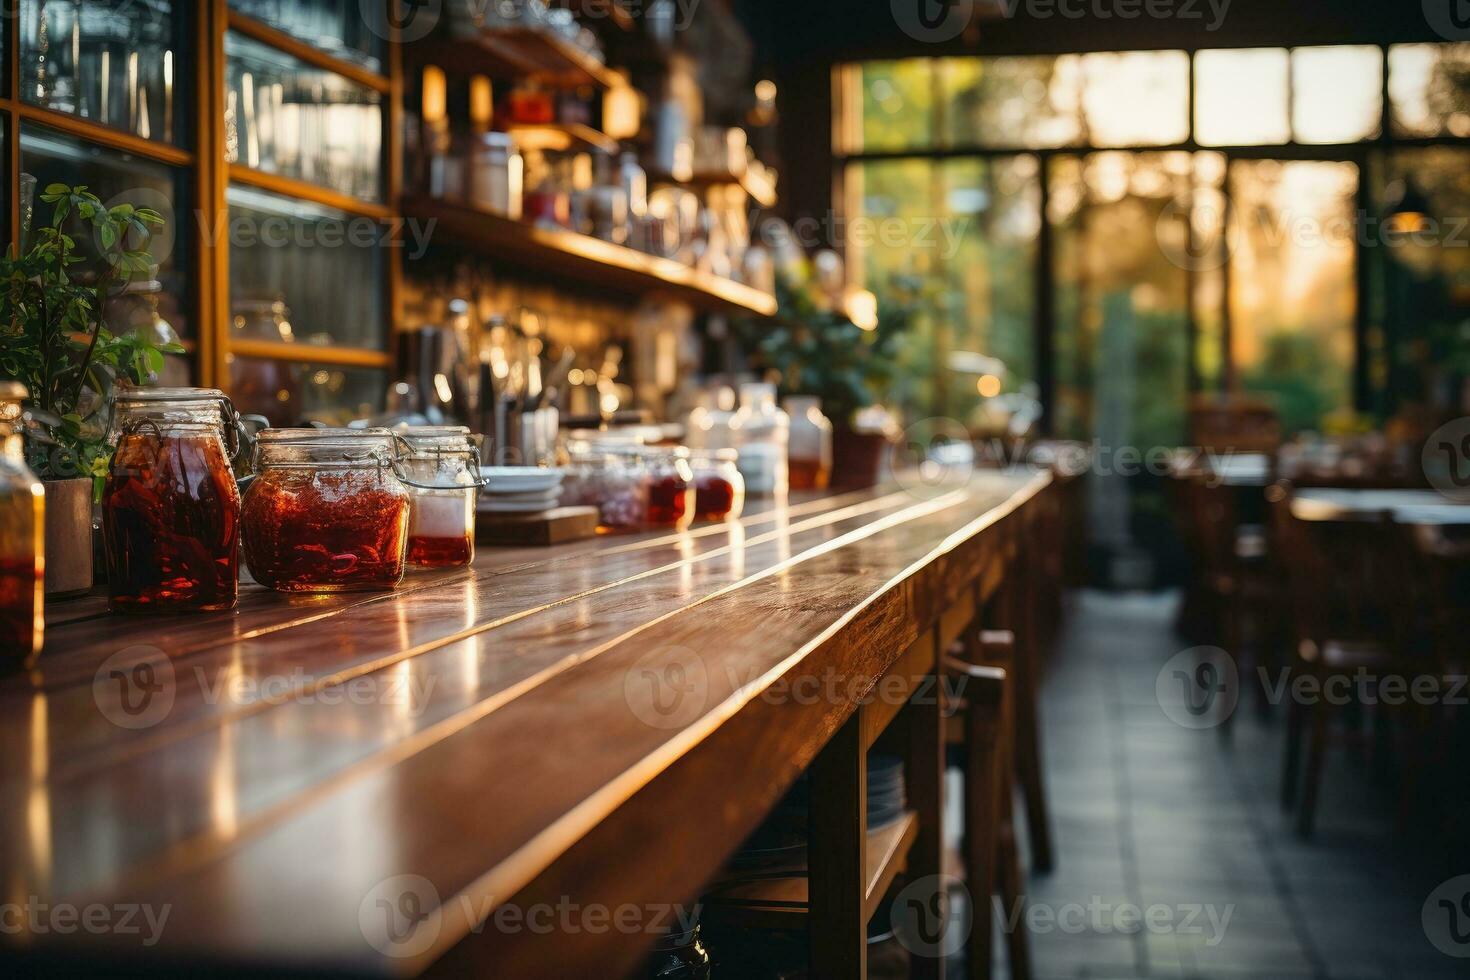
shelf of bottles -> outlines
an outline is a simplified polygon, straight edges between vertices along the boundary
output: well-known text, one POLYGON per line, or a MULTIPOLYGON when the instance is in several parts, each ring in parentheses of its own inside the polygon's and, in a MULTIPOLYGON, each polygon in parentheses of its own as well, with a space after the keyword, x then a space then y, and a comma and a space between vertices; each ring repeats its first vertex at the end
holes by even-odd
POLYGON ((393 267, 386 144, 391 90, 385 25, 371 23, 356 0, 230 0, 224 39, 223 156, 229 179, 225 196, 229 270, 225 383, 240 411, 262 414, 278 425, 308 418, 340 422, 375 413, 386 389, 393 313, 390 290, 393 267))

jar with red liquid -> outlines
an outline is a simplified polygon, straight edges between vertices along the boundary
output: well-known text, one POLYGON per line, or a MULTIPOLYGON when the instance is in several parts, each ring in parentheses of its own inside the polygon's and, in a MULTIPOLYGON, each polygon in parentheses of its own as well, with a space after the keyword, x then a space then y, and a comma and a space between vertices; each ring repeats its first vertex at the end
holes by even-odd
POLYGON ((745 496, 745 485, 737 464, 738 452, 733 449, 694 451, 691 456, 695 493, 694 511, 697 521, 716 521, 738 518, 742 512, 745 496))
POLYGON ((170 613, 225 610, 234 607, 238 593, 238 554, 241 501, 231 463, 240 448, 241 423, 230 401, 219 390, 175 387, 145 388, 123 387, 116 394, 111 435, 116 447, 102 493, 103 538, 108 572, 110 607, 113 611, 170 613))
POLYGON ((689 461, 689 451, 681 447, 646 447, 636 452, 641 457, 647 486, 647 507, 645 513, 645 526, 651 529, 685 529, 693 522, 695 514, 694 476, 689 461))
POLYGON ((421 426, 401 430, 401 454, 404 470, 408 475, 411 502, 407 552, 407 562, 416 567, 441 568, 468 566, 474 559, 475 504, 480 478, 480 454, 470 439, 470 429, 457 426, 421 426))
POLYGON ((324 593, 394 589, 404 575, 410 508, 410 493, 401 480, 394 433, 386 429, 322 429, 272 429, 261 433, 255 447, 256 476, 246 492, 242 510, 244 559, 251 574, 259 584, 286 593, 324 593))
POLYGON ((25 465, 18 435, 8 422, 0 421, 0 524, 0 664, 29 666, 41 650, 44 626, 44 487, 25 465))
POLYGON ((794 490, 822 490, 828 487, 832 468, 833 448, 833 424, 822 412, 819 398, 812 396, 791 396, 784 401, 783 407, 790 419, 788 453, 789 489, 794 490))

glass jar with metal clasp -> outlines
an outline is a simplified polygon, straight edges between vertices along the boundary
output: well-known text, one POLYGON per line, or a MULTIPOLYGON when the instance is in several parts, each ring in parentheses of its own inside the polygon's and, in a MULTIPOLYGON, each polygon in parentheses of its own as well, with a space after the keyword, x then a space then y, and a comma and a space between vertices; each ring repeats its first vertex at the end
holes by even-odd
POLYGON ((406 562, 413 566, 428 568, 445 568, 466 566, 472 563, 474 556, 476 494, 481 484, 479 448, 471 441, 470 429, 459 426, 420 426, 395 430, 400 442, 400 458, 410 496, 410 514, 406 562))
POLYGON ((101 501, 111 609, 128 612, 178 612, 232 609, 237 601, 241 500, 232 466, 245 440, 242 422, 229 399, 219 390, 181 387, 122 388, 115 395, 110 439, 116 447, 104 484, 101 501))
POLYGON ((405 568, 411 500, 399 454, 400 440, 390 429, 304 428, 267 430, 259 435, 255 449, 255 477, 245 494, 242 513, 244 560, 256 581, 278 592, 303 593, 391 590, 401 581, 405 568))

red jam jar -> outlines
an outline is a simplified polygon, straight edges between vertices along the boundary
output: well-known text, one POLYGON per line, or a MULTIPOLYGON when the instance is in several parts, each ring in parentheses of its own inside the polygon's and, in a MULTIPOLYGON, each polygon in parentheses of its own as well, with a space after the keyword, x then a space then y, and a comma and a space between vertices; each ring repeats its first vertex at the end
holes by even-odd
POLYGON ((697 520, 714 521, 738 518, 743 510, 745 493, 744 482, 737 465, 738 452, 733 449, 694 452, 691 458, 694 479, 695 497, 694 511, 697 520))
POLYGON ((678 447, 648 447, 638 451, 646 474, 647 498, 645 525, 652 529, 685 529, 693 522, 695 507, 693 473, 690 466, 688 450, 678 447))
POLYGON ((239 448, 240 421, 227 397, 214 389, 123 387, 115 397, 111 434, 116 447, 102 491, 103 533, 111 610, 125 612, 186 612, 227 610, 237 603, 241 500, 231 463, 239 448))
POLYGON ((475 506, 480 477, 480 456, 468 428, 456 426, 422 426, 399 429, 401 455, 411 498, 407 560, 410 565, 425 568, 444 568, 468 566, 474 559, 475 506))
POLYGON ((403 579, 411 498, 400 477, 395 435, 387 429, 277 429, 262 431, 255 446, 256 476, 246 492, 242 511, 244 559, 256 582, 283 593, 310 593, 391 590, 403 579))

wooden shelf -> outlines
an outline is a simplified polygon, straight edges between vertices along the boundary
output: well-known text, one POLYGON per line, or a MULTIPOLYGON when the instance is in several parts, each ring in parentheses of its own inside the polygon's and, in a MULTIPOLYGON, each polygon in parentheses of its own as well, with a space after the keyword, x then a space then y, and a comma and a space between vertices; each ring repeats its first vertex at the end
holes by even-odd
POLYGON ((740 175, 731 173, 697 172, 686 178, 677 178, 671 174, 660 172, 649 172, 650 180, 671 184, 695 190, 700 190, 715 186, 740 186, 751 198, 764 207, 773 207, 777 201, 776 187, 768 177, 748 170, 740 175))
POLYGON ((513 124, 507 128, 521 149, 544 150, 559 152, 577 148, 595 149, 615 156, 621 148, 618 141, 587 125, 575 124, 551 123, 547 124, 513 124))
POLYGON ((676 296, 701 309, 772 316, 776 311, 775 296, 735 281, 707 275, 674 260, 654 256, 571 231, 537 227, 458 203, 415 197, 404 202, 404 215, 435 223, 433 234, 553 279, 602 287, 631 297, 661 292, 676 296))
POLYGON ((551 33, 525 28, 504 28, 484 31, 470 38, 444 37, 404 44, 404 52, 415 64, 432 64, 455 74, 485 74, 494 77, 520 76, 529 77, 559 88, 597 87, 607 89, 619 83, 619 76, 605 65, 589 56, 574 45, 551 33))
POLYGON ((311 44, 261 21, 232 9, 227 12, 227 25, 229 30, 281 51, 298 60, 317 68, 337 74, 386 95, 391 92, 391 81, 389 77, 363 65, 336 57, 311 44))
POLYGON ((364 349, 296 343, 239 339, 232 337, 227 338, 228 354, 251 358, 348 367, 369 368, 385 368, 391 366, 392 356, 386 352, 364 349))
MULTIPOLYGON (((729 883, 718 884, 705 895, 702 901, 707 913, 722 922, 760 929, 796 930, 804 928, 808 909, 808 882, 804 872, 793 871, 789 877, 769 877, 758 879, 732 879, 729 883)), ((864 920, 870 920, 896 877, 904 868, 918 832, 918 816, 910 810, 892 824, 867 834, 865 864, 864 920)))

